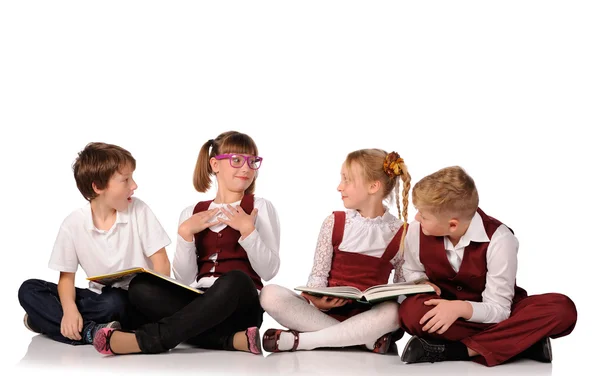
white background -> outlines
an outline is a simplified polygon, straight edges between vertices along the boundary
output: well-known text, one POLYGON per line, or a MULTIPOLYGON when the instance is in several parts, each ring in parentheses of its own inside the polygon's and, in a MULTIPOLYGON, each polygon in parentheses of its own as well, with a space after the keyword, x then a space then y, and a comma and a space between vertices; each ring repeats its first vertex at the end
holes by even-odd
MULTIPOLYGON (((415 181, 445 166, 460 165, 476 179, 483 210, 512 227, 520 241, 518 283, 531 293, 562 292, 574 299, 580 316, 573 334, 553 342, 555 360, 551 372, 556 375, 583 369, 597 354, 596 276, 598 272, 598 136, 600 92, 599 7, 594 1, 417 2, 368 1, 157 2, 7 1, 0 4, 0 126, 2 274, 2 363, 11 370, 25 354, 32 336, 21 324, 23 312, 17 301, 17 287, 27 278, 58 279, 46 266, 60 223, 72 210, 86 203, 75 186, 70 167, 79 150, 92 141, 115 143, 129 150, 138 161, 136 195, 149 204, 173 241, 167 252, 173 257, 178 216, 183 207, 214 196, 196 193, 191 183, 199 146, 226 130, 238 130, 253 136, 264 159, 255 193, 272 201, 281 217, 281 271, 272 282, 291 287, 306 283, 320 225, 329 212, 344 208, 336 190, 340 167, 348 151, 373 147, 398 151, 404 158, 415 181)), ((85 286, 83 273, 77 274, 78 286, 85 286)), ((19 367, 12 372, 35 372, 19 367)))

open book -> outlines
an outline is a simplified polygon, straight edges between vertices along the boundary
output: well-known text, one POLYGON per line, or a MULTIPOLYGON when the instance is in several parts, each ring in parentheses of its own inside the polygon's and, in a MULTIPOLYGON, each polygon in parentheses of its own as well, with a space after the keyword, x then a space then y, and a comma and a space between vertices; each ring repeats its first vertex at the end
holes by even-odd
POLYGON ((364 303, 375 303, 380 301, 393 299, 401 295, 408 295, 412 294, 434 292, 433 287, 427 284, 415 284, 412 282, 397 283, 373 286, 363 291, 351 286, 319 287, 312 288, 305 286, 296 287, 295 290, 305 292, 317 296, 326 296, 337 297, 355 300, 364 303))
POLYGON ((115 272, 103 275, 89 277, 87 280, 98 283, 102 285, 110 286, 115 283, 123 281, 132 279, 136 275, 140 273, 146 273, 174 284, 199 294, 202 294, 203 292, 197 289, 191 287, 178 281, 177 280, 154 271, 140 267, 135 267, 133 268, 126 269, 115 272))

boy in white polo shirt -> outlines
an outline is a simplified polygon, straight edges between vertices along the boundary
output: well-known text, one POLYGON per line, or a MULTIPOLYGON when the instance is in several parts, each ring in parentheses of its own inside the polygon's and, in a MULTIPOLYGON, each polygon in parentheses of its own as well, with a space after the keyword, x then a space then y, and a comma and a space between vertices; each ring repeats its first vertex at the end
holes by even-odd
POLYGON ((89 143, 79 154, 73 166, 74 176, 78 188, 89 204, 72 212, 63 222, 58 233, 49 263, 50 268, 60 272, 58 284, 35 279, 26 280, 21 286, 18 294, 20 303, 26 312, 24 320, 25 326, 32 331, 46 335, 57 341, 75 345, 91 343, 95 333, 101 327, 133 326, 127 295, 128 281, 107 288, 91 282, 88 289, 74 288, 75 273, 80 265, 87 276, 105 274, 132 267, 150 268, 163 274, 170 275, 170 264, 165 248, 170 243, 170 239, 149 207, 142 201, 132 196, 137 186, 132 176, 137 163, 128 151, 118 146, 104 143, 89 143))

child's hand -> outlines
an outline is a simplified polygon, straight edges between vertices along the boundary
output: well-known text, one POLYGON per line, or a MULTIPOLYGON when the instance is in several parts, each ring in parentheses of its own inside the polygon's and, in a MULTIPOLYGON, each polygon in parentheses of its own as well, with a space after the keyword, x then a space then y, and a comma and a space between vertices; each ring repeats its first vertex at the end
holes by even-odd
POLYGON ((194 214, 180 225, 178 232, 184 239, 188 241, 192 241, 194 234, 198 233, 206 229, 219 223, 218 221, 208 222, 218 211, 220 209, 216 208, 215 209, 199 212, 194 214))
POLYGON ((464 304, 471 305, 467 302, 463 301, 450 301, 442 299, 431 299, 423 303, 426 305, 431 306, 435 306, 423 316, 419 322, 421 325, 425 324, 422 329, 425 332, 442 334, 447 331, 450 326, 460 317, 470 318, 471 314, 467 313, 468 309, 464 304))
POLYGON ((80 313, 76 308, 65 310, 61 321, 61 333, 63 336, 72 340, 81 340, 82 338, 80 334, 83 329, 83 319, 80 313))
POLYGON ((324 311, 330 310, 330 309, 343 306, 351 300, 341 298, 333 297, 326 296, 318 297, 302 292, 301 295, 307 299, 317 308, 324 311))
POLYGON ((220 223, 223 223, 240 232, 243 239, 249 235, 254 231, 255 227, 254 226, 258 211, 255 207, 250 215, 246 214, 244 210, 239 206, 234 207, 230 205, 226 207, 221 208, 221 212, 225 215, 226 219, 221 218, 217 218, 220 223))
POLYGON ((420 282, 420 284, 427 284, 433 287, 435 292, 438 296, 441 296, 441 289, 436 285, 429 281, 425 280, 425 281, 420 282))

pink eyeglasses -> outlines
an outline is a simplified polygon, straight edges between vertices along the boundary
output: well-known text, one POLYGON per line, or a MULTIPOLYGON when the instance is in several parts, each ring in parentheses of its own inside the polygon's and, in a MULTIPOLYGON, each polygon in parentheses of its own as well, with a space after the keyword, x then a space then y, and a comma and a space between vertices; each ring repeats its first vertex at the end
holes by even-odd
POLYGON ((257 170, 260 168, 263 158, 258 156, 249 156, 238 154, 222 154, 214 157, 218 160, 229 159, 231 166, 235 168, 241 168, 246 162, 250 169, 257 170))

